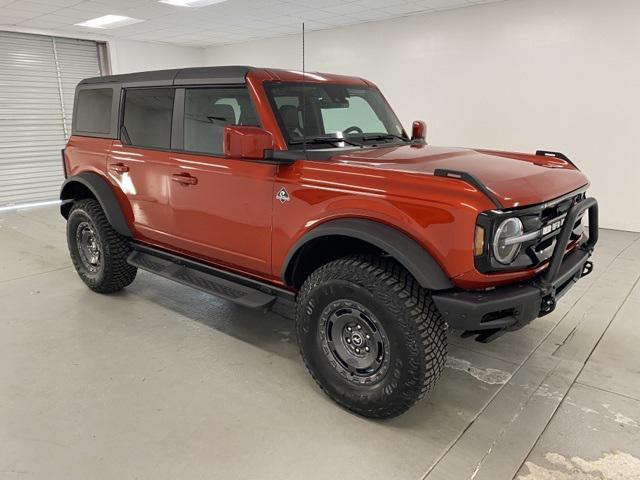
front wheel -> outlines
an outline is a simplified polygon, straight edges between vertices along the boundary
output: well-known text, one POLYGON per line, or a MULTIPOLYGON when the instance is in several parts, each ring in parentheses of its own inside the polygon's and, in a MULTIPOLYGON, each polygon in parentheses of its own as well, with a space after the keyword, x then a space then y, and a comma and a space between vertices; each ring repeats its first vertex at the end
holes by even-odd
POLYGON ((310 373, 323 390, 335 401, 355 413, 372 418, 387 418, 396 416, 408 410, 433 387, 441 374, 446 360, 446 329, 443 321, 427 292, 421 288, 409 273, 392 259, 370 256, 356 256, 337 260, 322 266, 308 277, 299 293, 296 320, 296 327, 301 354, 310 373))

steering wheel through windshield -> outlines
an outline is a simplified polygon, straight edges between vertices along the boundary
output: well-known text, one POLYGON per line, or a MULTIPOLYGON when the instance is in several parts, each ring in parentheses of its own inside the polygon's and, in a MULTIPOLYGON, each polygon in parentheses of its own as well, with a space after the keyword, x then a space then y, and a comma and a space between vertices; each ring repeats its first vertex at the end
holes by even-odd
POLYGON ((351 133, 357 133, 361 134, 364 132, 363 131, 360 127, 356 126, 352 126, 350 127, 349 127, 342 132, 344 134, 342 135, 347 135, 351 133))

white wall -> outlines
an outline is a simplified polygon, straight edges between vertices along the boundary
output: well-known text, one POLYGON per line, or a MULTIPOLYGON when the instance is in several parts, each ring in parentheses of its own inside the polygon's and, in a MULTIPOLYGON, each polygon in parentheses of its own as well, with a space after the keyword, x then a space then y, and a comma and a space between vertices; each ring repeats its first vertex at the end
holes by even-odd
MULTIPOLYGON (((637 0, 510 0, 504 2, 311 33, 307 35, 307 69, 364 76, 378 84, 407 128, 413 119, 425 119, 429 127, 428 139, 432 144, 486 147, 534 152, 537 148, 562 151, 571 157, 592 180, 591 194, 599 198, 601 226, 640 231, 640 159, 637 154, 640 149, 640 5, 637 0)), ((206 49, 206 65, 243 64, 301 69, 301 43, 295 36, 206 49)))
POLYGON ((205 50, 200 48, 118 39, 108 40, 112 73, 127 73, 139 71, 204 66, 205 50))

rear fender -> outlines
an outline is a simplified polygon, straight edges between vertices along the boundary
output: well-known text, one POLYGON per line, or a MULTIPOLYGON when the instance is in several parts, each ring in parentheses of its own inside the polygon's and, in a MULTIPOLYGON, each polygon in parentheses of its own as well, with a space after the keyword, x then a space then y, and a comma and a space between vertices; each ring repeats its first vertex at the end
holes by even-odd
POLYGON ((96 173, 90 172, 83 172, 66 179, 62 186, 60 196, 62 203, 60 208, 62 216, 67 219, 72 205, 77 200, 87 197, 87 191, 99 202, 111 226, 120 234, 127 237, 132 237, 132 234, 124 214, 115 194, 105 178, 96 173))

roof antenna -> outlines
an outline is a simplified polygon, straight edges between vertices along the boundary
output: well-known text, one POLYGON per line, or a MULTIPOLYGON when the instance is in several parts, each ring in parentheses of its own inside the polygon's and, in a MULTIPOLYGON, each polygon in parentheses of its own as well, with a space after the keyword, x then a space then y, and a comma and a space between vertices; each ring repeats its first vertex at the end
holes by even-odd
POLYGON ((306 160, 308 160, 307 148, 306 135, 306 99, 305 90, 306 76, 305 53, 305 24, 306 23, 302 22, 302 74, 303 88, 301 89, 302 95, 302 124, 303 146, 304 155, 306 160))

